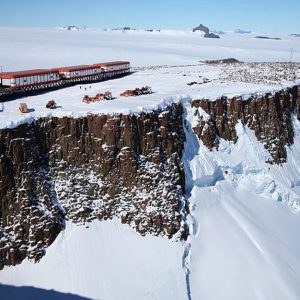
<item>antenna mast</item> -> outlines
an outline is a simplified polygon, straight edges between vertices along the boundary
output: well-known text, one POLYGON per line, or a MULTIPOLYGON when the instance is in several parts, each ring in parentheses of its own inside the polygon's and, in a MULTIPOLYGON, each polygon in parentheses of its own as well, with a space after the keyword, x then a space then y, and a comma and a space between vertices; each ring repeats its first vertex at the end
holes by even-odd
POLYGON ((293 48, 291 48, 290 57, 290 64, 292 62, 293 52, 293 48))

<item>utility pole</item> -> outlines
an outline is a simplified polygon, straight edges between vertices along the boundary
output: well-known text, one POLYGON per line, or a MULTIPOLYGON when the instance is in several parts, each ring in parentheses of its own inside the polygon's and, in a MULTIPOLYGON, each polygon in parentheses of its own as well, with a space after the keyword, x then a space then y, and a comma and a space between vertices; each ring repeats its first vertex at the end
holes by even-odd
POLYGON ((293 52, 293 48, 291 48, 290 57, 290 63, 292 63, 293 52))

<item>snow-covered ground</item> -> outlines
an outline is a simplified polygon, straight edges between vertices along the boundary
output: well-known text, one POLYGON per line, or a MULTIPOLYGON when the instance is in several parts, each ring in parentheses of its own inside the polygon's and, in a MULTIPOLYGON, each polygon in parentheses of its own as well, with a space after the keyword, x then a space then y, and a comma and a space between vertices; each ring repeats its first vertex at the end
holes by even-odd
MULTIPOLYGON (((28 97, 3 103, 3 110, 0 114, 0 128, 9 127, 13 127, 20 123, 29 121, 37 117, 44 116, 68 116, 79 117, 90 113, 97 114, 102 113, 106 114, 119 113, 129 114, 152 110, 183 99, 194 99, 205 98, 214 100, 223 95, 228 96, 246 95, 246 97, 255 92, 269 92, 281 89, 287 86, 293 85, 294 81, 286 81, 273 83, 268 81, 262 81, 258 83, 246 82, 242 82, 243 78, 236 80, 228 80, 228 66, 216 65, 199 64, 192 66, 186 66, 155 68, 146 69, 132 74, 125 77, 92 84, 78 85, 35 96, 28 97), (87 104, 82 102, 84 95, 94 96, 98 93, 108 91, 112 91, 112 94, 116 99, 112 101, 105 101, 87 104), (132 89, 147 85, 152 87, 153 94, 135 97, 121 97, 119 94, 128 89, 132 89), (26 102, 31 113, 25 114, 21 114, 18 109, 20 102, 26 102), (46 109, 46 104, 51 99, 55 100, 57 104, 61 107, 55 110, 46 109), (192 86, 187 85, 191 82, 195 82, 199 83, 192 86), (210 79, 209 83, 203 83, 204 79, 210 79)), ((242 67, 251 71, 256 68, 246 66, 242 67)), ((230 66, 233 74, 235 72, 234 67, 230 66)))
POLYGON ((16 267, 6 268, 0 275, 0 283, 5 284, 12 284, 18 286, 33 286, 45 289, 54 289, 60 292, 70 293, 93 299, 122 299, 126 300, 137 299, 185 299, 185 278, 182 269, 182 247, 180 243, 171 242, 166 239, 149 236, 141 237, 127 225, 122 225, 117 221, 111 221, 103 222, 95 221, 90 223, 88 228, 67 223, 66 229, 55 241, 52 246, 48 248, 46 256, 37 265, 27 261, 16 267))
MULTIPOLYGON (((288 148, 288 162, 281 167, 264 163, 268 154, 262 144, 258 143, 252 131, 238 124, 237 129, 239 139, 236 145, 222 140, 218 152, 207 150, 190 129, 186 130, 187 137, 184 158, 188 195, 191 206, 190 226, 192 234, 186 244, 155 237, 141 237, 126 226, 113 221, 91 223, 89 228, 75 226, 69 223, 66 229, 48 249, 45 257, 37 264, 27 261, 18 266, 7 268, 0 272, 0 283, 19 286, 25 285, 75 294, 95 299, 174 299, 237 300, 241 299, 276 300, 300 298, 300 240, 299 236, 300 220, 299 214, 300 192, 300 123, 294 119, 295 144, 288 148), (189 280, 186 286, 185 272, 189 280)), ((5 103, 4 111, 0 113, 0 128, 13 126, 27 119, 50 114, 44 106, 48 100, 53 99, 62 107, 50 113, 60 115, 80 116, 89 113, 135 113, 160 107, 174 101, 181 101, 185 105, 187 122, 193 124, 193 112, 188 102, 194 98, 205 98, 214 99, 222 95, 229 96, 274 90, 291 85, 294 81, 272 82, 247 82, 242 78, 224 79, 224 71, 228 75, 227 66, 198 65, 198 60, 232 57, 249 61, 289 61, 290 47, 294 47, 294 59, 300 59, 300 39, 281 34, 282 41, 256 40, 253 34, 226 34, 219 40, 204 39, 201 34, 184 31, 170 31, 154 32, 134 31, 128 32, 91 30, 83 31, 65 31, 57 29, 11 29, 0 28, 0 61, 7 70, 89 63, 106 60, 127 59, 135 66, 195 64, 195 66, 148 68, 123 78, 84 86, 76 86, 37 96, 5 103), (92 95, 109 89, 117 99, 113 101, 90 104, 81 103, 81 99, 86 94, 92 95), (118 96, 123 90, 150 85, 155 93, 147 96, 124 98, 118 96), (25 101, 34 111, 25 117, 17 112, 19 101, 25 101), (190 81, 202 82, 203 78, 211 79, 209 83, 187 86, 190 81)))

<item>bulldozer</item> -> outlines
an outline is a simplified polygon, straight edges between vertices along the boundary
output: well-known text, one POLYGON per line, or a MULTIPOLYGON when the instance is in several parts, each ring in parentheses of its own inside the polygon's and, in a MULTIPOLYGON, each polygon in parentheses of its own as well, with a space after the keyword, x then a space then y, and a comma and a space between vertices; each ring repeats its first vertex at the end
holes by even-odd
POLYGON ((94 96, 94 97, 86 95, 83 97, 82 102, 88 103, 92 103, 101 101, 106 100, 113 100, 112 93, 108 91, 104 93, 99 93, 94 96))
POLYGON ((113 100, 112 93, 110 91, 106 91, 108 92, 105 92, 103 98, 106 100, 113 100))
POLYGON ((58 107, 55 101, 53 100, 49 100, 47 104, 46 103, 46 108, 52 109, 56 109, 58 107))

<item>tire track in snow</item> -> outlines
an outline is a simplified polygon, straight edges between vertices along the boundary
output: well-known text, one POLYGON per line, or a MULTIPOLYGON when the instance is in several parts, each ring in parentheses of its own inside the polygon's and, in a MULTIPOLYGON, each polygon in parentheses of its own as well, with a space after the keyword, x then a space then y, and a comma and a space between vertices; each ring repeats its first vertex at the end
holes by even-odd
POLYGON ((188 300, 192 300, 191 290, 190 281, 190 271, 189 267, 190 259, 190 254, 191 244, 190 242, 186 242, 185 245, 185 247, 182 259, 183 267, 185 274, 185 279, 187 292, 187 296, 188 300))

